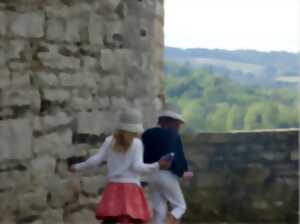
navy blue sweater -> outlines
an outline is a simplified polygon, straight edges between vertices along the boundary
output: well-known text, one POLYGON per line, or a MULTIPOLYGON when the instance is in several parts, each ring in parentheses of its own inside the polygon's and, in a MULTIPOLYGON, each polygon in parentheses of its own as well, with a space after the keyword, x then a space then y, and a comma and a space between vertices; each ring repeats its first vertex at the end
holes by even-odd
POLYGON ((157 127, 146 130, 142 136, 142 140, 144 145, 144 163, 150 163, 157 162, 162 156, 172 152, 175 153, 175 157, 169 169, 173 173, 182 178, 183 173, 188 170, 187 162, 185 158, 183 150, 183 146, 179 134, 175 130, 157 127))

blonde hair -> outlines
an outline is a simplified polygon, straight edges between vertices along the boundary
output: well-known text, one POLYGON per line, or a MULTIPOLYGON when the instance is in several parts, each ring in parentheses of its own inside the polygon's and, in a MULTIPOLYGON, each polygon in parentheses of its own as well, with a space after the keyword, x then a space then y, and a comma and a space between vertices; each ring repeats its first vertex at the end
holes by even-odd
POLYGON ((130 132, 123 130, 118 130, 113 136, 115 140, 115 142, 113 146, 113 149, 120 152, 126 152, 131 146, 134 139, 140 137, 138 133, 130 132))

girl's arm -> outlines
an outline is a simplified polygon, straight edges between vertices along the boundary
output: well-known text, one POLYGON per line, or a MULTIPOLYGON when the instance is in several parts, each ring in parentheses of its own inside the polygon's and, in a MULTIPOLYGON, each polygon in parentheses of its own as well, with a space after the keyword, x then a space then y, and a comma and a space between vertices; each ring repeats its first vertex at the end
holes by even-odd
POLYGON ((159 170, 160 168, 159 162, 157 162, 149 164, 145 164, 143 161, 143 145, 141 141, 139 140, 137 141, 136 141, 134 158, 133 165, 132 167, 134 171, 141 173, 150 173, 150 172, 159 170))
POLYGON ((112 140, 112 137, 107 137, 102 145, 99 150, 98 153, 91 157, 85 161, 81 163, 75 164, 73 167, 75 171, 79 171, 95 167, 99 165, 106 160, 107 156, 107 152, 110 144, 112 140))

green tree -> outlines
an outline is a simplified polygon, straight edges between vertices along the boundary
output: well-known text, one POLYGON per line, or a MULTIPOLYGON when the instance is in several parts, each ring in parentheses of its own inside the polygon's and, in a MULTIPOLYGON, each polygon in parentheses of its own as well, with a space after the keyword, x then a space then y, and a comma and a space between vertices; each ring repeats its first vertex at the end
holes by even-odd
POLYGON ((278 115, 277 126, 280 128, 286 128, 295 127, 295 128, 299 126, 299 111, 298 107, 294 106, 287 106, 283 104, 278 104, 278 115))
POLYGON ((233 105, 230 109, 228 113, 228 115, 226 121, 226 130, 239 130, 243 129, 244 123, 243 125, 244 121, 243 120, 244 116, 242 108, 236 105, 233 105))
POLYGON ((258 104, 257 103, 250 105, 248 108, 244 118, 244 125, 245 129, 256 129, 261 127, 262 119, 262 113, 263 113, 261 104, 258 104))
POLYGON ((220 103, 216 105, 216 107, 215 111, 208 116, 208 120, 209 124, 206 125, 210 125, 211 129, 212 130, 217 131, 221 131, 226 129, 226 121, 228 114, 230 110, 230 106, 226 103, 220 103))
POLYGON ((249 107, 245 115, 244 121, 245 129, 263 129, 272 128, 276 126, 277 111, 276 107, 270 104, 266 103, 254 103, 249 106, 249 107))

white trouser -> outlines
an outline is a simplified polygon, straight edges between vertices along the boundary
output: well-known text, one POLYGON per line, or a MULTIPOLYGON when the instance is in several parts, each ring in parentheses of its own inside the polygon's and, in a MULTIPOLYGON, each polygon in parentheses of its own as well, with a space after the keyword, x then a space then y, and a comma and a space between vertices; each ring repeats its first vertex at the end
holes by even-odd
POLYGON ((148 180, 149 182, 150 197, 152 204, 154 216, 153 220, 153 224, 165 224, 168 209, 167 208, 167 203, 168 201, 172 209, 171 213, 176 219, 180 219, 186 210, 186 203, 183 196, 179 183, 179 178, 175 175, 168 171, 157 171, 149 176, 148 180))

